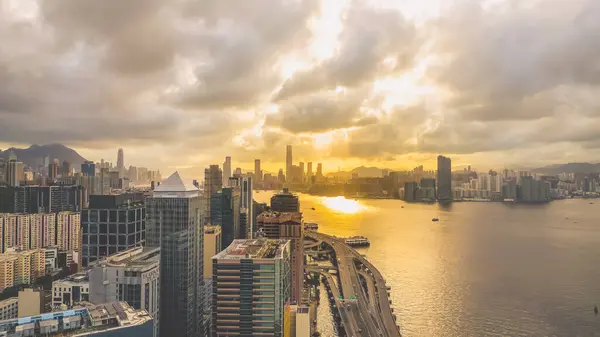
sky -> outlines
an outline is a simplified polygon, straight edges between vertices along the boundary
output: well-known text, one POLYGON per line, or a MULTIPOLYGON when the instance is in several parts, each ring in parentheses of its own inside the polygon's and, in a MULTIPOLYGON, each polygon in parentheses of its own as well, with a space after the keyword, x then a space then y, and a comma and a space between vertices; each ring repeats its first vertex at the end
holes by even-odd
POLYGON ((222 163, 226 154, 232 157, 234 167, 252 168, 255 157, 261 159, 265 170, 275 172, 284 165, 286 144, 294 145, 294 161, 324 162, 324 172, 363 165, 407 170, 421 163, 433 169, 437 154, 452 156, 454 165, 470 165, 487 169, 516 166, 529 167, 577 161, 600 162, 600 9, 600 2, 596 0, 231 0, 132 0, 110 1, 86 0, 0 0, 0 148, 58 143, 73 147, 87 159, 116 161, 117 148, 124 148, 126 165, 153 167, 164 171, 183 170, 195 174, 210 163, 222 163))

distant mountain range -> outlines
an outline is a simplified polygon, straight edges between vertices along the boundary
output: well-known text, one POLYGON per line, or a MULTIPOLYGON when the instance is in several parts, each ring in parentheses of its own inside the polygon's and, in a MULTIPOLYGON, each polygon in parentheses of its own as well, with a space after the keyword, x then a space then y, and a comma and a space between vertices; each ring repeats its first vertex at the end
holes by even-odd
POLYGON ((375 167, 369 167, 361 166, 349 171, 344 171, 332 172, 325 175, 332 177, 336 177, 350 179, 353 174, 358 174, 359 177, 383 177, 383 169, 375 167))
POLYGON ((591 163, 569 163, 565 164, 561 164, 551 165, 539 168, 532 170, 532 172, 546 174, 550 175, 554 175, 562 173, 600 173, 600 163, 595 164, 591 163))
POLYGON ((41 164, 42 158, 49 157, 51 161, 57 158, 61 164, 65 160, 69 162, 72 167, 79 167, 86 159, 81 156, 74 150, 61 144, 51 144, 49 145, 33 145, 26 149, 16 148, 10 148, 3 151, 0 150, 0 158, 8 159, 11 152, 15 154, 18 160, 31 167, 36 167, 41 164))

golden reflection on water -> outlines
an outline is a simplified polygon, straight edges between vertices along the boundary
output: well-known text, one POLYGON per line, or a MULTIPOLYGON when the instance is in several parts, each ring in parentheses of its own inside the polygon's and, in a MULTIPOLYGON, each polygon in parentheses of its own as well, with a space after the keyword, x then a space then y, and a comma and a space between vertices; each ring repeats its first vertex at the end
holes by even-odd
POLYGON ((341 195, 337 197, 321 197, 321 203, 330 209, 336 212, 347 214, 355 214, 365 210, 367 208, 357 200, 347 199, 341 195))

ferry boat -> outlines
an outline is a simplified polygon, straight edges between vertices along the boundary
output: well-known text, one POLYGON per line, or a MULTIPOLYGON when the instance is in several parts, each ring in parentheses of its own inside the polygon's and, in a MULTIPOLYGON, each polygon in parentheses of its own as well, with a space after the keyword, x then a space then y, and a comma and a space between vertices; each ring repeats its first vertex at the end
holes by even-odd
POLYGON ((304 228, 306 230, 318 230, 318 224, 316 223, 305 223, 304 228))
POLYGON ((352 247, 365 247, 370 246, 370 242, 366 237, 362 236, 353 236, 355 237, 351 237, 344 239, 345 243, 352 247))

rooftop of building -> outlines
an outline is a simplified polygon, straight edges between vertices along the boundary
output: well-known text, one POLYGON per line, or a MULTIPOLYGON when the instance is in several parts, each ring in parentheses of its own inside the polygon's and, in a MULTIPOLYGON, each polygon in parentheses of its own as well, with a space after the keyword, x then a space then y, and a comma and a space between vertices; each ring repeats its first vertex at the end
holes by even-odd
POLYGON ((153 190, 153 197, 158 198, 189 197, 198 196, 200 191, 198 187, 191 180, 183 179, 177 171, 176 171, 153 190))
POLYGON ((300 224, 302 223, 302 213, 298 212, 284 212, 268 211, 262 213, 258 216, 256 221, 262 223, 279 223, 279 224, 283 223, 294 222, 300 224))
POLYGON ((40 328, 55 328, 47 336, 63 337, 72 336, 87 336, 100 331, 111 329, 115 329, 141 325, 153 319, 145 310, 139 310, 133 309, 127 302, 112 302, 110 303, 96 305, 88 304, 84 306, 65 311, 41 314, 40 315, 0 321, 0 331, 7 333, 7 336, 21 336, 25 333, 33 333, 40 328), (69 328, 65 323, 72 323, 69 328), (83 325, 76 324, 83 321, 83 325))
POLYGON ((5 307, 5 306, 13 304, 18 303, 18 297, 13 297, 0 301, 0 307, 5 307))
POLYGON ((246 259, 279 259, 283 258, 283 253, 289 241, 285 240, 277 240, 260 238, 262 239, 249 239, 235 240, 224 250, 213 257, 213 259, 235 260, 246 259))
POLYGON ((86 273, 77 273, 60 280, 54 281, 55 283, 68 284, 66 283, 77 284, 84 284, 89 282, 89 275, 86 273))
POLYGON ((108 209, 121 208, 136 207, 144 204, 144 197, 145 199, 144 193, 138 192, 136 193, 126 193, 106 195, 90 195, 89 200, 89 209, 108 209))
POLYGON ((141 267, 158 266, 160 262, 160 248, 146 247, 135 247, 109 256, 105 259, 99 261, 97 264, 100 264, 113 267, 141 267))
POLYGON ((219 225, 208 225, 204 227, 204 233, 207 234, 213 234, 221 232, 221 226, 219 225))

